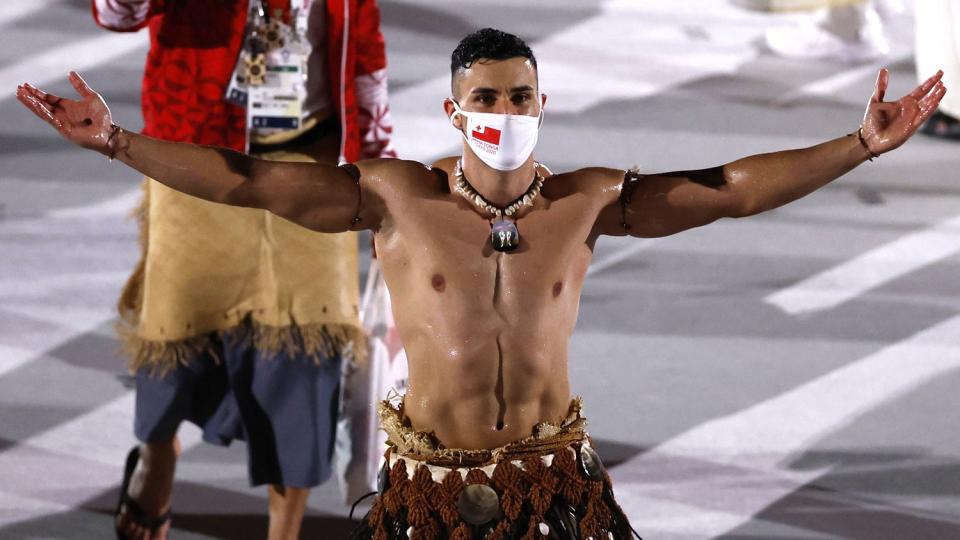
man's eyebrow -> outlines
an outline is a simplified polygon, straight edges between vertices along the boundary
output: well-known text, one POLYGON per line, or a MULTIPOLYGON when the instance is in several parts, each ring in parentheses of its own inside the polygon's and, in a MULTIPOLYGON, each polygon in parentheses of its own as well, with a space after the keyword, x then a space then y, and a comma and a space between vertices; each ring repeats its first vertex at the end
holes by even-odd
MULTIPOLYGON (((499 92, 496 89, 488 87, 479 87, 471 90, 470 94, 482 94, 495 93, 499 92)), ((511 88, 509 92, 512 93, 532 91, 533 87, 529 85, 520 86, 511 88)))

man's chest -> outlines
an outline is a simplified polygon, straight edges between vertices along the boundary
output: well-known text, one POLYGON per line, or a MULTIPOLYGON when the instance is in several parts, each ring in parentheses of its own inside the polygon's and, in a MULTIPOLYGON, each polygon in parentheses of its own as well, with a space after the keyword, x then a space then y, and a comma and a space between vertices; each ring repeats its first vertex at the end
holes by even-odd
POLYGON ((543 201, 533 210, 512 221, 520 238, 514 251, 502 252, 495 248, 497 230, 492 225, 492 221, 454 197, 442 197, 409 206, 377 234, 377 252, 386 269, 408 283, 426 283, 437 292, 460 294, 473 294, 488 298, 501 293, 524 291, 553 293, 558 282, 581 281, 592 252, 594 216, 589 206, 571 200, 543 201))

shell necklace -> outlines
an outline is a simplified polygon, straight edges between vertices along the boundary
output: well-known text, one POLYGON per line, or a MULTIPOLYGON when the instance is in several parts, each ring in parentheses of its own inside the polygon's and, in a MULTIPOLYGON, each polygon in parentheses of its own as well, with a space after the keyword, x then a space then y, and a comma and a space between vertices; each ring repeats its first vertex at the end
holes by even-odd
POLYGON ((486 199, 466 180, 462 170, 462 158, 455 165, 454 174, 456 180, 454 190, 482 211, 495 216, 490 220, 491 230, 490 240, 495 251, 506 252, 514 251, 520 244, 520 236, 515 219, 509 219, 522 208, 528 206, 532 206, 534 201, 540 193, 545 179, 539 173, 539 163, 535 163, 535 174, 530 186, 523 194, 507 206, 502 208, 495 205, 486 199))

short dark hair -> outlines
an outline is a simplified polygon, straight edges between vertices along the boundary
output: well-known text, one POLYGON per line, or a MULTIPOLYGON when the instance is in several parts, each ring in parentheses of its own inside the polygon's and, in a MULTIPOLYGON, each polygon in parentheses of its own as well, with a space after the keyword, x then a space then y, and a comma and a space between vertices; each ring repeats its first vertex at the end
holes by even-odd
POLYGON ((469 68, 473 63, 480 59, 501 60, 517 57, 523 57, 529 60, 536 70, 537 62, 531 49, 522 39, 515 35, 492 28, 483 28, 464 37, 453 51, 451 58, 451 76, 455 76, 458 70, 469 68))

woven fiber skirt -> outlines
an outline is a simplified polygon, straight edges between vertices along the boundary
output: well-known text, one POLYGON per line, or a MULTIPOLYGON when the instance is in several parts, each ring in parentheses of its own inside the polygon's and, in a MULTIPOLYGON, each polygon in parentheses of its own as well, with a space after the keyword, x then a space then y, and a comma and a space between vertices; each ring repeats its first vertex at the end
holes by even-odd
POLYGON ((399 410, 381 406, 381 420, 390 438, 379 480, 378 493, 371 509, 354 532, 353 539, 392 540, 555 539, 600 540, 633 538, 632 530, 626 517, 614 498, 609 477, 588 438, 578 399, 573 401, 568 418, 556 424, 543 423, 537 426, 533 436, 493 450, 455 450, 436 445, 430 449, 402 447, 427 434, 413 432, 396 434, 399 410))

